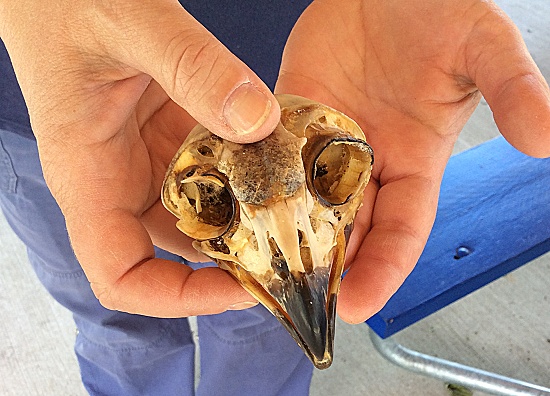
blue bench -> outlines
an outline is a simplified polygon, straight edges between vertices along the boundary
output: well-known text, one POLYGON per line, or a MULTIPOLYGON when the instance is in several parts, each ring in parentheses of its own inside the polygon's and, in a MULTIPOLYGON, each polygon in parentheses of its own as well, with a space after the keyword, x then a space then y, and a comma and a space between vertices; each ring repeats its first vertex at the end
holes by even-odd
POLYGON ((451 158, 444 175, 436 219, 429 239, 418 264, 402 286, 381 311, 367 321, 375 347, 389 360, 403 367, 453 383, 495 394, 512 395, 550 395, 550 389, 526 383, 414 352, 395 343, 390 336, 519 267, 550 250, 550 159, 534 159, 522 154, 509 145, 503 138, 496 138, 451 158))

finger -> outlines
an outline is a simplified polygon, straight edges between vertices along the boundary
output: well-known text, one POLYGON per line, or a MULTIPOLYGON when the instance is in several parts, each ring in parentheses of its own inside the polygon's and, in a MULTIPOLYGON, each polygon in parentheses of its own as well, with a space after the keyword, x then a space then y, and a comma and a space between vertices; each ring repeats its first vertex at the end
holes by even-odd
POLYGON ((176 226, 178 219, 163 206, 159 199, 156 203, 141 216, 140 220, 147 230, 151 238, 154 245, 170 252, 178 255, 192 262, 208 262, 213 260, 198 251, 192 246, 193 239, 187 236, 179 230, 176 226))
MULTIPOLYGON (((141 138, 147 147, 152 167, 154 182, 151 189, 151 204, 158 199, 166 171, 173 157, 185 139, 193 128, 197 125, 197 121, 192 118, 189 114, 173 101, 169 99, 160 102, 158 106, 150 108, 145 94, 138 103, 138 106, 142 106, 143 111, 152 115, 147 119, 143 118, 140 127, 140 134, 141 138)), ((156 99, 150 100, 155 104, 156 99)))
POLYGON ((344 271, 348 270, 363 242, 363 241, 371 228, 372 220, 372 209, 374 206, 379 188, 378 181, 371 178, 365 189, 362 205, 357 214, 353 224, 353 230, 346 248, 346 258, 344 271))
POLYGON ((152 76, 164 89, 173 100, 188 111, 196 120, 221 137, 238 142, 250 142, 259 140, 273 131, 280 117, 278 103, 265 84, 243 63, 226 48, 174 0, 140 2, 137 6, 135 2, 111 4, 107 7, 100 5, 96 11, 104 28, 102 42, 106 43, 112 57, 152 76))
POLYGON ((516 26, 499 10, 490 13, 478 23, 469 38, 466 55, 470 75, 486 99, 494 114, 495 122, 506 139, 518 149, 531 156, 542 157, 550 156, 550 94, 548 85, 528 51, 516 26))
POLYGON ((98 263, 102 265, 88 265, 83 267, 94 291, 102 305, 108 308, 133 313, 162 317, 178 317, 219 313, 235 306, 257 302, 224 271, 217 268, 208 268, 195 271, 180 263, 154 258, 153 246, 147 232, 133 214, 119 210, 110 210, 93 218, 79 219, 70 215, 67 219, 71 240, 78 258, 82 263, 98 263))
MULTIPOLYGON (((338 312, 342 319, 350 323, 360 323, 379 311, 395 291, 399 288, 418 260, 428 237, 435 216, 439 187, 438 177, 428 177, 410 176, 389 182, 381 187, 377 195, 372 220, 371 228, 350 264, 350 268, 342 282, 339 297, 338 312)), ((362 234, 362 229, 353 231, 362 234)))

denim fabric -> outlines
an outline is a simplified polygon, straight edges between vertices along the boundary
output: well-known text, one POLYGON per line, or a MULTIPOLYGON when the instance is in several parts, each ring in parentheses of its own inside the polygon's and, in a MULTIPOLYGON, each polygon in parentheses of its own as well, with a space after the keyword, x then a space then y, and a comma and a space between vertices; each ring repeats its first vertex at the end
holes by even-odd
MULTIPOLYGON (((282 54, 288 35, 299 16, 312 0, 289 0, 283 1, 261 0, 178 0, 189 12, 212 33, 231 51, 252 69, 272 90, 275 86, 282 54)), ((7 52, 0 38, 0 129, 4 129, 30 138, 34 138, 30 125, 27 109, 7 52)))
MULTIPOLYGON (((187 319, 160 319, 122 313, 104 309, 93 295, 88 282, 71 249, 62 215, 44 183, 26 108, 7 53, 0 40, 0 156, 0 205, 10 225, 27 246, 29 259, 39 279, 54 298, 72 312, 78 331, 75 349, 85 387, 91 395, 191 395, 195 393, 194 374, 195 347, 187 319)), ((312 365, 285 330, 262 306, 251 309, 198 318, 201 361, 201 374, 196 394, 205 396, 242 395, 307 395, 312 372, 312 365)), ((292 0, 281 2, 266 0, 225 0, 181 0, 182 4, 232 51, 246 63, 272 88, 275 84, 282 52, 287 36, 298 17, 311 0, 292 0)), ((157 249, 158 255, 174 260, 179 258, 157 249)))
MULTIPOLYGON (((39 279, 53 297, 72 312, 78 331, 75 349, 85 387, 91 395, 163 395, 193 395, 195 390, 194 375, 195 346, 187 319, 161 319, 123 313, 102 308, 93 294, 86 278, 71 249, 62 215, 43 180, 35 141, 0 129, 0 205, 10 225, 27 246, 29 259, 39 279)), ((307 395, 312 372, 311 364, 289 335, 273 316, 261 306, 246 310, 230 312, 198 318, 201 359, 201 378, 196 395, 307 395)), ((157 255, 180 262, 179 257, 157 249, 157 255)))

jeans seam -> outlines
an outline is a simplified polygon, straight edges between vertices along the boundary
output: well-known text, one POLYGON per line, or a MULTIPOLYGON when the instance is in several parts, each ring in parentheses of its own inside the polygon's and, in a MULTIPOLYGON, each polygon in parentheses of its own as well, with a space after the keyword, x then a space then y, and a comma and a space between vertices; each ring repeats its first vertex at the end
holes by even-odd
POLYGON ((142 346, 115 348, 100 344, 88 338, 83 332, 79 330, 78 334, 87 342, 92 345, 99 348, 104 350, 108 350, 114 352, 118 354, 127 352, 140 351, 144 351, 153 348, 157 347, 161 342, 164 336, 168 334, 168 330, 167 326, 161 325, 159 327, 159 337, 152 341, 146 345, 142 346))
POLYGON ((227 345, 243 345, 259 340, 266 335, 279 330, 283 327, 279 324, 278 324, 262 332, 251 337, 249 337, 245 340, 232 341, 225 338, 220 335, 215 331, 214 327, 207 323, 203 323, 204 326, 207 327, 216 338, 227 345))
POLYGON ((42 267, 43 272, 47 273, 49 275, 59 279, 75 279, 80 278, 84 276, 84 272, 82 269, 72 272, 59 272, 51 270, 45 267, 42 267))
POLYGON ((27 253, 30 261, 37 260, 41 262, 36 264, 36 266, 40 271, 58 279, 75 279, 80 278, 85 275, 83 270, 78 263, 79 269, 71 271, 59 271, 52 269, 50 265, 48 265, 48 261, 44 259, 37 253, 32 249, 28 248, 27 253))
POLYGON ((11 157, 9 153, 5 148, 3 141, 0 138, 0 149, 2 152, 2 164, 4 165, 4 169, 8 172, 6 179, 7 183, 5 191, 8 193, 14 194, 17 193, 17 175, 15 171, 11 157))

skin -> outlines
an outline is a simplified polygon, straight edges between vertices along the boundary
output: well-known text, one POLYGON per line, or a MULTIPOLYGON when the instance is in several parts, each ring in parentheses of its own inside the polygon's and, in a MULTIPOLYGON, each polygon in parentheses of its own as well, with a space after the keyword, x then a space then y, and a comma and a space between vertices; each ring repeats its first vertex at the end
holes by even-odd
POLYGON ((0 33, 8 49, 29 110, 32 126, 36 136, 45 179, 64 215, 72 245, 98 299, 106 308, 161 317, 177 317, 216 313, 257 303, 227 274, 218 268, 193 271, 187 266, 154 257, 153 243, 195 261, 201 259, 186 237, 175 228, 176 219, 163 208, 159 198, 166 167, 189 131, 198 121, 221 136, 234 141, 257 141, 272 132, 280 116, 278 105, 269 90, 252 71, 236 58, 187 13, 175 0, 118 1, 52 0, 47 7, 36 1, 11 2, 1 0, 0 33), (237 87, 246 84, 256 86, 273 105, 265 123, 247 135, 232 129, 224 116, 224 109, 237 87))
POLYGON ((360 323, 379 311, 414 267, 425 245, 434 220, 442 174, 460 131, 483 95, 492 109, 497 126, 508 141, 526 154, 539 157, 550 156, 550 96, 547 84, 528 53, 516 27, 493 2, 475 0, 434 1, 367 0, 357 1, 317 0, 302 16, 295 27, 285 49, 277 91, 305 96, 327 104, 349 115, 360 124, 375 152, 375 164, 362 209, 358 213, 347 256, 348 273, 342 282, 338 308, 339 315, 347 322, 360 323))
MULTIPOLYGON (((280 115, 274 99, 260 80, 172 0, 118 1, 52 0, 48 2, 0 0, 0 34, 8 49, 25 97, 37 140, 46 181, 63 212, 73 247, 99 301, 108 308, 154 316, 170 317, 209 314, 246 307, 256 302, 222 270, 213 268, 194 271, 181 264, 154 258, 153 243, 195 261, 200 259, 187 238, 173 227, 176 219, 161 206, 159 192, 168 163, 196 121, 223 137, 237 142, 254 142, 271 133, 280 115), (262 121, 239 129, 227 118, 234 91, 243 85, 261 92, 253 101, 235 111, 245 118, 254 104, 263 109, 267 100, 272 104, 262 121)), ((350 270, 342 285, 338 312, 346 322, 358 323, 376 312, 404 280, 421 253, 433 221, 442 172, 458 134, 483 92, 503 133, 519 149, 534 156, 550 156, 549 91, 514 26, 491 2, 447 0, 444 9, 437 1, 316 1, 298 21, 286 48, 277 91, 297 94, 323 102, 350 115, 361 124, 377 156, 373 175, 348 253, 350 270)))

